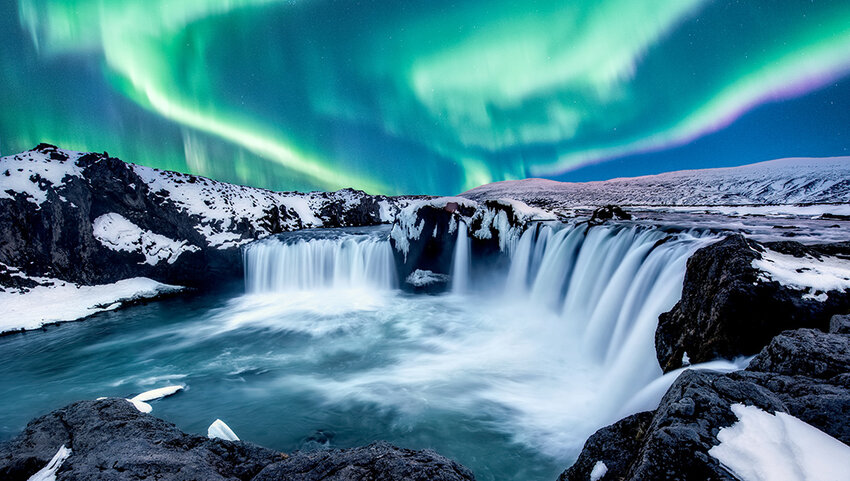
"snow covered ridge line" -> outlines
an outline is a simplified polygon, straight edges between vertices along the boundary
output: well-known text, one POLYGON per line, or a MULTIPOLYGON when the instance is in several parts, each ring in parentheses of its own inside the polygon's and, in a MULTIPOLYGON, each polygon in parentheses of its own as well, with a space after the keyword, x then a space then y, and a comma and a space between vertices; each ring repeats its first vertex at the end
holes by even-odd
POLYGON ((565 208, 611 204, 626 206, 714 206, 822 204, 850 204, 850 157, 798 158, 776 160, 738 167, 682 171, 630 178, 619 178, 606 181, 570 183, 541 179, 530 179, 492 183, 472 189, 460 195, 475 200, 509 197, 521 200, 531 205, 565 208))
POLYGON ((277 192, 216 181, 202 177, 125 163, 102 154, 67 151, 43 143, 32 151, 0 158, 0 199, 14 200, 19 196, 39 208, 48 201, 76 204, 65 193, 74 181, 86 184, 92 189, 97 188, 95 177, 102 170, 124 182, 126 192, 161 206, 170 206, 193 220, 192 228, 204 239, 206 245, 221 249, 231 248, 274 233, 312 227, 339 227, 391 223, 399 209, 407 203, 406 199, 371 195, 352 189, 344 189, 334 192, 277 192))

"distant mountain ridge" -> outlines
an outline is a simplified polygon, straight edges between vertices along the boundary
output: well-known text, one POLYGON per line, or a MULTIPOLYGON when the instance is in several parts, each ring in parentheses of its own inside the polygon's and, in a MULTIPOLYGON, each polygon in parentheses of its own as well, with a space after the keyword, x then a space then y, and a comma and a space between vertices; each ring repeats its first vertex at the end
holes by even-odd
POLYGON ((579 183, 560 182, 546 179, 529 179, 491 183, 469 190, 459 195, 475 200, 499 198, 512 198, 537 206, 577 207, 610 204, 633 206, 771 205, 788 204, 850 203, 850 156, 844 157, 779 159, 736 167, 678 171, 646 176, 579 183))

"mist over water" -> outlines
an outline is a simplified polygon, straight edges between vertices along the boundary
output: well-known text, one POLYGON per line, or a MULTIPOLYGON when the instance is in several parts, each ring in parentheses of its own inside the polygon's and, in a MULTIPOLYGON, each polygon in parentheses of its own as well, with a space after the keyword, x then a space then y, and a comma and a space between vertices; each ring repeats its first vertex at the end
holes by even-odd
MULTIPOLYGON (((0 378, 31 372, 21 383, 1 382, 0 386, 18 385, 16 392, 0 392, 0 435, 6 439, 19 430, 27 420, 76 399, 110 395, 125 396, 166 383, 185 383, 187 391, 154 404, 154 414, 176 423, 186 431, 202 433, 216 417, 225 420, 240 438, 283 450, 355 446, 382 439, 410 448, 432 448, 470 467, 479 479, 552 480, 573 461, 587 437, 600 427, 618 419, 633 396, 662 374, 655 359, 653 336, 658 314, 672 307, 680 295, 687 257, 707 240, 685 233, 675 234, 639 227, 535 227, 510 244, 511 264, 507 271, 453 281, 466 290, 442 295, 412 295, 399 290, 386 230, 301 232, 259 242, 245 248, 246 293, 222 299, 173 300, 111 313, 81 323, 61 326, 20 343, 13 336, 0 351, 0 378), (19 353, 31 349, 28 359, 19 353)), ((475 271, 456 267, 455 274, 475 271)))

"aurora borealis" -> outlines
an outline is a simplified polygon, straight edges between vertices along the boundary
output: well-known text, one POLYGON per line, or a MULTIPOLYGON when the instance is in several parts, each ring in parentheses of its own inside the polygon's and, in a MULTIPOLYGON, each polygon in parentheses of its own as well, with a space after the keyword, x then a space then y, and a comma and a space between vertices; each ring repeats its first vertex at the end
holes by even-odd
POLYGON ((487 182, 533 176, 587 180, 684 168, 739 164, 797 155, 847 155, 850 134, 850 2, 814 0, 753 1, 663 0, 509 1, 377 0, 0 0, 0 150, 5 156, 47 141, 69 149, 106 151, 128 161, 280 190, 355 187, 374 193, 453 194, 487 182))

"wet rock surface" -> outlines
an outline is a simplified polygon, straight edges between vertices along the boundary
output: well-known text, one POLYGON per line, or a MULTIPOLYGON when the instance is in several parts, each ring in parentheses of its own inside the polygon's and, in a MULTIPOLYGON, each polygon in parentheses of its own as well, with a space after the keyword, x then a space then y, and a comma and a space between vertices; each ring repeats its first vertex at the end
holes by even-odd
POLYGON ((241 441, 232 442, 183 433, 172 424, 150 415, 141 413, 126 399, 111 398, 95 401, 84 401, 72 404, 32 421, 19 436, 6 443, 0 443, 0 479, 11 481, 25 480, 44 467, 63 445, 72 452, 57 471, 56 479, 60 481, 157 479, 161 481, 196 480, 252 480, 259 481, 282 480, 435 480, 450 481, 473 480, 473 476, 468 469, 432 451, 411 451, 381 442, 355 449, 300 452, 289 455, 241 441))

